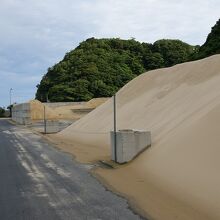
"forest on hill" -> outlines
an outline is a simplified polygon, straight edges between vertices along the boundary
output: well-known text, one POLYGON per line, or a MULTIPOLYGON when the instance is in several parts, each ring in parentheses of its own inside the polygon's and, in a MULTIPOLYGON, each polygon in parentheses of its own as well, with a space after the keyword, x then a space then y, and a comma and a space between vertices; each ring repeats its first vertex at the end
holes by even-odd
POLYGON ((213 54, 220 53, 220 21, 218 21, 208 36, 204 45, 200 46, 193 46, 179 40, 175 40, 165 39, 159 40, 152 44, 148 43, 140 43, 134 39, 124 40, 118 38, 106 39, 99 39, 91 38, 79 44, 79 46, 66 54, 62 61, 49 68, 47 72, 43 77, 40 83, 37 87, 36 99, 44 102, 48 100, 52 102, 73 101, 86 101, 98 97, 107 97, 111 96, 127 83, 135 77, 147 71, 160 68, 167 67, 180 63, 202 58, 213 54))
POLYGON ((220 53, 220 18, 212 28, 211 32, 208 36, 205 43, 200 47, 197 54, 195 54, 195 58, 198 59, 205 58, 205 57, 220 53))

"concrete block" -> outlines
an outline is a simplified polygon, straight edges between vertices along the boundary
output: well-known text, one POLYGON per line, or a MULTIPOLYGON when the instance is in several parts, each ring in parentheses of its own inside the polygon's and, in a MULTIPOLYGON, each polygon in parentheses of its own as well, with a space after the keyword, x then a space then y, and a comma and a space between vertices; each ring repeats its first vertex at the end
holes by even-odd
POLYGON ((115 156, 115 149, 114 142, 115 134, 112 130, 111 133, 111 159, 119 163, 125 163, 130 161, 144 150, 151 145, 151 133, 148 131, 128 130, 120 130, 116 132, 116 159, 115 156))
POLYGON ((31 123, 30 108, 30 104, 28 103, 21 103, 23 104, 18 104, 13 106, 12 109, 12 120, 18 123, 18 124, 22 124, 24 125, 29 124, 31 123))
POLYGON ((46 123, 46 133, 56 133, 62 130, 71 124, 72 123, 66 123, 59 121, 55 121, 47 120, 46 123))

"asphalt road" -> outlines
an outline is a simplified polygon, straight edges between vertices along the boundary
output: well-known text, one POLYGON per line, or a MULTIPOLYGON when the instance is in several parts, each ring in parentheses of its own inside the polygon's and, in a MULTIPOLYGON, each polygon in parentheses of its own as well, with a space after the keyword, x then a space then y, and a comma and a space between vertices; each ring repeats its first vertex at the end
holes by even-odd
POLYGON ((126 200, 117 196, 104 188, 95 178, 90 175, 89 171, 92 167, 75 162, 70 155, 63 153, 56 149, 42 138, 21 126, 14 126, 6 120, 2 119, 0 121, 0 220, 66 220, 110 220, 119 219, 121 220, 140 219, 140 217, 132 212, 129 208, 126 200))

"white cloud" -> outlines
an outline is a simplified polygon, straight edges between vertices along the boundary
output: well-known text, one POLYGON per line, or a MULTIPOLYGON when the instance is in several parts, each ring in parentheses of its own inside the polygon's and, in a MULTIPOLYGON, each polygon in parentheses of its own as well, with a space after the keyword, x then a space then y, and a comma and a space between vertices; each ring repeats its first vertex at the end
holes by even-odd
POLYGON ((35 84, 40 80, 40 76, 38 75, 34 75, 26 73, 21 73, 23 74, 12 72, 5 72, 1 71, 0 80, 0 82, 5 81, 6 78, 11 84, 20 84, 22 86, 26 86, 30 84, 35 84))
POLYGON ((8 106, 9 104, 9 92, 10 88, 13 88, 12 99, 12 101, 18 103, 23 102, 27 100, 33 99, 35 97, 34 95, 36 87, 35 87, 37 83, 38 83, 40 79, 40 75, 33 75, 24 73, 24 74, 17 73, 13 72, 7 72, 1 71, 0 74, 0 88, 1 93, 0 94, 0 98, 1 106, 8 106))
POLYGON ((205 38, 211 27, 216 21, 218 19, 220 7, 220 1, 193 0, 195 1, 187 0, 182 1, 166 0, 168 1, 160 0, 140 0, 114 1, 110 0, 108 1, 96 1, 97 7, 95 6, 91 13, 89 11, 92 6, 93 2, 87 7, 89 14, 100 18, 96 25, 100 28, 91 33, 94 35, 98 35, 102 37, 115 36, 119 36, 123 38, 135 37, 137 39, 143 41, 153 42, 158 39, 163 38, 178 38, 186 41, 192 44, 200 44, 204 42, 205 38))
MULTIPOLYGON (((66 52, 74 48, 83 40, 89 37, 118 37, 127 39, 133 37, 140 41, 153 42, 162 38, 167 38, 180 39, 192 44, 202 44, 205 40, 212 27, 219 18, 220 4, 219 0, 178 0, 116 0, 53 0, 1 0, 0 13, 0 79, 4 75, 4 82, 0 81, 0 94, 4 94, 4 89, 9 88, 13 85, 16 89, 32 91, 32 96, 34 96, 35 89, 34 84, 38 83, 43 74, 46 72, 47 68, 62 58, 66 52), (15 76, 5 75, 4 72, 13 72, 15 76), (26 79, 22 83, 22 79, 26 79)), ((0 101, 4 104, 4 97, 0 97, 0 101)))

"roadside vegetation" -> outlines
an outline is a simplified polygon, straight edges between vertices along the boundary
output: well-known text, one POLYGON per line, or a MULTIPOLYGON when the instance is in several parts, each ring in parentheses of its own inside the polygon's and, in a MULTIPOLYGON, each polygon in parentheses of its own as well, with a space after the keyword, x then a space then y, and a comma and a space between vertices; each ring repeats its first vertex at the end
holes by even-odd
POLYGON ((0 118, 6 117, 5 116, 5 109, 1 107, 0 108, 0 118))

